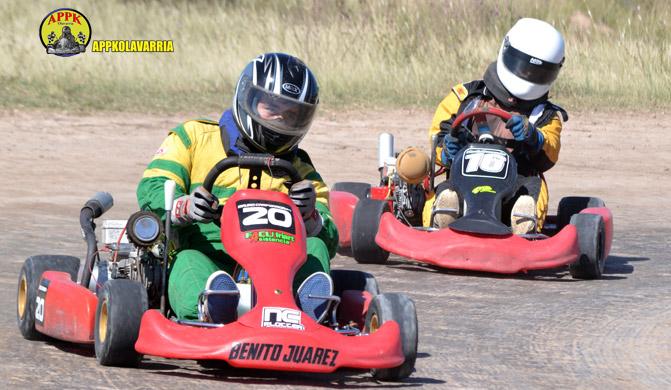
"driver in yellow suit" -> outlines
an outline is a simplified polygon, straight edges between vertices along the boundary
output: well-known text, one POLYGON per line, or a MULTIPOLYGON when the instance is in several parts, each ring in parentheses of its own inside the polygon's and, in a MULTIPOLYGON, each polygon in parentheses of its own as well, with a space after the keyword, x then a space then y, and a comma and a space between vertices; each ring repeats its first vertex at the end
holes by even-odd
MULTIPOLYGON (((482 104, 500 108, 515 115, 504 125, 521 145, 512 152, 518 164, 519 186, 516 196, 504 211, 510 210, 510 223, 515 234, 523 234, 541 230, 547 212, 549 196, 546 182, 542 174, 554 166, 559 157, 562 122, 568 120, 568 115, 563 109, 548 100, 548 92, 560 69, 564 58, 564 44, 562 36, 554 27, 540 20, 526 18, 518 21, 505 37, 497 61, 489 65, 482 79, 456 85, 437 107, 429 131, 430 140, 435 136, 439 137, 436 152, 438 165, 449 165, 456 154, 465 144, 440 132, 440 124, 445 121, 449 124, 461 113, 482 104)), ((463 212, 458 196, 445 182, 439 185, 434 196, 428 198, 423 211, 423 224, 429 227, 432 208, 458 210, 459 211, 435 214, 434 225, 438 227, 447 226, 463 212)))

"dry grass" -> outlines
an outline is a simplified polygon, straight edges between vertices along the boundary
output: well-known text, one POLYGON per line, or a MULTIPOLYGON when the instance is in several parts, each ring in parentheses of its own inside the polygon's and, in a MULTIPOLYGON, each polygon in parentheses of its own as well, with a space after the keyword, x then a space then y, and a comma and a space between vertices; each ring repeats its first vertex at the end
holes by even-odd
POLYGON ((495 58, 503 34, 521 16, 537 17, 553 23, 567 36, 567 61, 553 92, 555 102, 571 107, 665 107, 671 99, 671 36, 667 20, 671 15, 671 9, 664 0, 634 1, 580 0, 552 1, 531 0, 505 1, 474 0, 434 1, 425 0, 367 1, 342 0, 226 1, 83 1, 74 6, 88 17, 93 27, 93 39, 173 39, 176 53, 87 53, 66 59, 45 54, 36 34, 40 22, 55 7, 51 2, 10 0, 0 3, 0 12, 9 17, 2 23, 0 69, 1 108, 30 107, 73 110, 186 111, 215 111, 229 104, 236 78, 248 60, 264 51, 285 51, 301 57, 316 73, 321 84, 323 107, 434 107, 454 83, 479 78, 487 64, 495 58))

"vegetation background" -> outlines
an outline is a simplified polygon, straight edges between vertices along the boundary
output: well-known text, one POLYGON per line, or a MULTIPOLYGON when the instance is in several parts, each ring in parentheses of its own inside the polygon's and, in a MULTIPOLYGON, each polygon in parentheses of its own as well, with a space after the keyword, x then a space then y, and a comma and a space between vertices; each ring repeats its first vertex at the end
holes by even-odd
POLYGON ((73 111, 116 110, 139 112, 216 111, 229 104, 236 79, 246 62, 263 51, 284 51, 302 58, 317 74, 322 90, 322 109, 356 109, 414 107, 432 109, 455 83, 480 78, 487 64, 495 59, 503 35, 519 17, 536 17, 552 23, 566 36, 566 63, 552 93, 554 101, 567 107, 609 107, 621 109, 664 107, 671 101, 671 7, 666 0, 551 0, 336 0, 120 1, 39 1, 5 0, 0 5, 3 21, 0 25, 0 108, 32 108, 73 111), (65 59, 46 54, 38 38, 38 26, 47 13, 60 7, 72 7, 86 15, 92 26, 92 39, 173 39, 175 53, 92 53, 90 44, 86 53, 65 59))

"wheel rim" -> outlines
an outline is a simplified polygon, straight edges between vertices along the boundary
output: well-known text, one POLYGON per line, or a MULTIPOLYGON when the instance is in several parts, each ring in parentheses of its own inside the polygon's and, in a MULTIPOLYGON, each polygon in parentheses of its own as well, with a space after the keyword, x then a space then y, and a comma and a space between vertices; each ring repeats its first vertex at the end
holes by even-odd
POLYGON ((17 301, 18 307, 17 306, 19 318, 23 319, 27 303, 27 281, 25 275, 22 275, 19 285, 19 288, 17 301))
POLYGON ((372 333, 373 333, 379 329, 379 319, 377 313, 374 313, 371 317, 369 328, 369 332, 372 333))
POLYGON ((103 343, 105 342, 107 330, 108 313, 107 300, 104 300, 101 306, 101 309, 99 317, 98 326, 98 339, 103 343))

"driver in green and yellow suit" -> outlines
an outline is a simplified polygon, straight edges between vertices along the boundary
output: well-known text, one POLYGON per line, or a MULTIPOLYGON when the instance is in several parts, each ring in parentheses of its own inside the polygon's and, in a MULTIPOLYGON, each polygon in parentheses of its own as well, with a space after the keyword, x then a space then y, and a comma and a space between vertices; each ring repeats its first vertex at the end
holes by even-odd
POLYGON ((308 287, 318 289, 319 295, 332 293, 332 282, 329 277, 330 259, 334 257, 338 239, 338 233, 328 208, 328 188, 314 167, 307 153, 297 146, 308 131, 318 103, 318 85, 310 69, 295 57, 281 53, 266 53, 251 61, 244 70, 237 85, 232 108, 224 112, 219 123, 206 120, 188 121, 174 128, 163 142, 145 171, 137 189, 137 196, 140 208, 165 216, 163 184, 169 179, 176 181, 176 197, 170 217, 178 235, 178 249, 169 273, 168 298, 173 311, 179 319, 198 319, 221 323, 232 322, 236 317, 237 297, 218 295, 209 296, 203 312, 198 311, 198 296, 204 289, 237 290, 232 277, 237 263, 226 253, 221 242, 219 227, 211 222, 220 217, 220 207, 238 189, 257 188, 287 193, 300 210, 305 223, 307 235, 307 260, 295 275, 294 286, 301 308, 318 321, 325 314, 326 302, 316 302, 307 298, 309 291, 302 293, 301 289, 309 276, 314 276, 308 287), (226 157, 246 153, 268 153, 291 162, 304 180, 287 189, 285 177, 273 177, 263 170, 231 169, 221 174, 215 182, 211 194, 202 187, 205 177, 215 164, 226 157))

